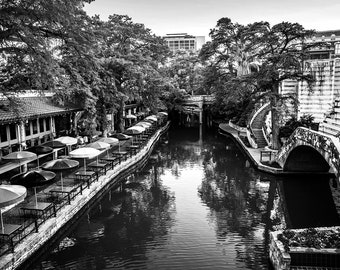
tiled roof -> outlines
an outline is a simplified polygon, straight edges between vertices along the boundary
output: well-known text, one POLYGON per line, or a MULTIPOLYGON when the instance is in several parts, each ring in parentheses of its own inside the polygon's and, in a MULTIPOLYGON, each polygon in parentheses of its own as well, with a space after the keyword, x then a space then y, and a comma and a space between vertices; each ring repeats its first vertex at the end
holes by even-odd
POLYGON ((36 118, 40 116, 47 116, 58 115, 63 114, 68 112, 80 110, 79 108, 71 107, 63 107, 53 104, 50 97, 25 97, 18 99, 20 100, 20 104, 19 108, 15 111, 12 107, 9 106, 9 101, 4 99, 0 100, 0 124, 8 123, 12 122, 16 122, 21 119, 27 119, 36 118))

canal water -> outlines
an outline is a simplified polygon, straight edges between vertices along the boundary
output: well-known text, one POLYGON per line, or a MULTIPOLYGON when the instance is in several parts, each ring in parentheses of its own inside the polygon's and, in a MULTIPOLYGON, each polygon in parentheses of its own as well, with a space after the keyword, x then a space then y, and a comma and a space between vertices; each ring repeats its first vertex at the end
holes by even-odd
MULTIPOLYGON (((29 269, 271 269, 268 258, 269 231, 287 226, 298 227, 306 221, 323 224, 321 220, 334 224, 338 221, 329 198, 329 188, 323 183, 321 189, 317 183, 306 192, 304 188, 306 179, 299 177, 292 182, 285 179, 276 179, 270 175, 260 173, 254 169, 233 140, 215 132, 203 132, 201 138, 198 128, 181 128, 164 135, 154 151, 148 163, 136 173, 127 177, 124 191, 111 190, 81 218, 48 250, 29 269), (313 201, 316 188, 318 196, 326 200, 311 219, 310 207, 317 207, 315 203, 311 206, 307 203, 297 207, 298 214, 294 209, 302 192, 304 201, 313 201)), ((328 181, 318 181, 324 183, 328 181)))

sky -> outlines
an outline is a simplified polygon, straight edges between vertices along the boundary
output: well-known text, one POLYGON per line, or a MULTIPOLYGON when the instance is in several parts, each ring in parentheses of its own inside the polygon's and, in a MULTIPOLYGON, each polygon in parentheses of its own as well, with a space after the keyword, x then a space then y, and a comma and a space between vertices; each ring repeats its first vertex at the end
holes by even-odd
POLYGON ((205 36, 208 41, 210 29, 214 28, 218 20, 223 17, 229 17, 234 23, 246 24, 261 21, 267 21, 272 25, 285 21, 295 23, 299 23, 307 29, 315 29, 316 31, 327 30, 336 30, 340 29, 340 0, 234 0, 138 0, 95 0, 94 2, 85 5, 85 10, 90 16, 98 14, 102 20, 107 20, 109 15, 114 14, 128 15, 135 23, 143 23, 146 27, 151 29, 154 34, 163 36, 169 33, 186 33, 197 36, 205 36))

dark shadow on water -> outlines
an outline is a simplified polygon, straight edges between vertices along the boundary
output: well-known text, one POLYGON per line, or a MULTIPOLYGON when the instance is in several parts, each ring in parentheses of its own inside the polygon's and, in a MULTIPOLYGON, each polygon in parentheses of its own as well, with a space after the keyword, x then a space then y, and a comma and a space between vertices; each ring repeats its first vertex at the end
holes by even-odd
POLYGON ((280 185, 285 199, 286 208, 288 212, 290 224, 287 225, 292 228, 298 228, 319 227, 340 225, 340 221, 338 216, 329 185, 329 176, 300 175, 290 176, 288 180, 283 180, 280 185))

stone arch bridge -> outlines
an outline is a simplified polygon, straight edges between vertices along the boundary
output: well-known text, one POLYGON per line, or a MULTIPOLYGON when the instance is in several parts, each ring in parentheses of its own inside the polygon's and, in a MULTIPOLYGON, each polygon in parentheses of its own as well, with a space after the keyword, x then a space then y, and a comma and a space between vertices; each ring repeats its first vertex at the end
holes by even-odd
POLYGON ((340 163, 339 159, 340 155, 340 143, 338 138, 305 128, 299 127, 294 132, 279 151, 276 157, 276 161, 283 167, 283 171, 292 172, 329 172, 334 173, 337 179, 337 186, 339 183, 340 167, 340 163))
POLYGON ((212 104, 215 98, 213 95, 193 95, 195 96, 190 96, 184 99, 184 112, 190 114, 198 114, 199 116, 199 123, 202 124, 203 114, 204 105, 212 104))

